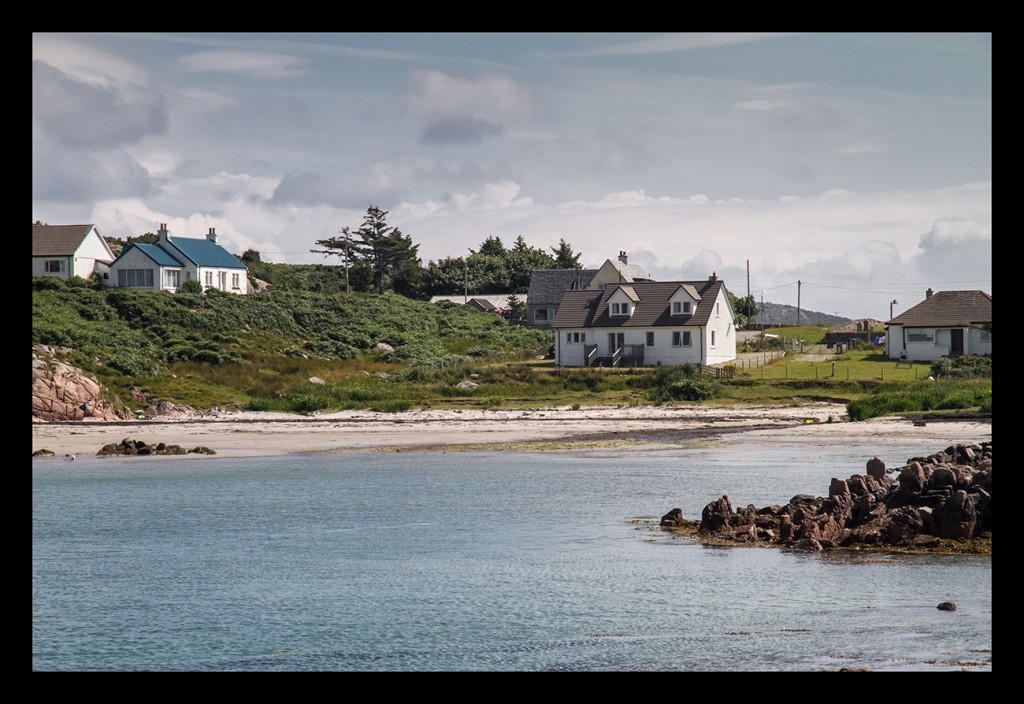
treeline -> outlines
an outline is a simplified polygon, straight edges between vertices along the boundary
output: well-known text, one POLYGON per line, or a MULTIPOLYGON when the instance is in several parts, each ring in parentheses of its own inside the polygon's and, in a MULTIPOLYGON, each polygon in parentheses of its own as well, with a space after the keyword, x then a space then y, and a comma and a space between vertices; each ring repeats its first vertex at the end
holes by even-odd
POLYGON ((240 257, 253 277, 266 281, 274 288, 323 292, 356 292, 397 293, 409 298, 425 300, 437 295, 477 294, 492 293, 527 294, 532 271, 537 269, 574 268, 579 266, 580 255, 564 239, 549 251, 528 245, 521 234, 509 247, 499 237, 487 236, 476 250, 471 249, 465 256, 445 258, 423 264, 412 238, 386 222, 387 212, 371 205, 358 229, 343 226, 338 236, 317 240, 310 252, 322 254, 334 261, 331 265, 285 265, 262 262, 260 252, 247 250, 240 257))

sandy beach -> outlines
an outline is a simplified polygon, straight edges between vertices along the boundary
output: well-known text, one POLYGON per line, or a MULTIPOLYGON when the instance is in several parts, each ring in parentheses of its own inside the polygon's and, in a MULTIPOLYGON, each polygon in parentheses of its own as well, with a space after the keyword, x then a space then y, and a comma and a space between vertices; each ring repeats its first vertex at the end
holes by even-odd
MULTIPOLYGON (((199 418, 113 422, 32 423, 33 452, 45 448, 60 457, 67 454, 93 456, 103 446, 130 437, 150 443, 178 444, 187 449, 205 445, 221 456, 267 456, 301 452, 335 452, 375 450, 416 450, 519 446, 529 450, 531 444, 543 443, 545 447, 624 444, 672 445, 739 432, 756 434, 767 442, 806 441, 812 439, 825 443, 887 443, 901 440, 934 441, 935 451, 955 442, 992 440, 990 419, 930 419, 922 426, 899 416, 849 423, 843 405, 825 403, 792 407, 735 407, 695 406, 553 408, 536 410, 424 410, 395 413, 347 411, 306 416, 259 412, 211 412, 199 418)), ((201 460, 207 455, 187 455, 201 460)))

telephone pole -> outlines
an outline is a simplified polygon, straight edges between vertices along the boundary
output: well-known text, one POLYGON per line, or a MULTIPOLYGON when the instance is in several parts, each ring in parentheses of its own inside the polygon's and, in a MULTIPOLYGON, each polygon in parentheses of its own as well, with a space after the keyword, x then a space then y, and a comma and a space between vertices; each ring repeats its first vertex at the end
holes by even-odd
POLYGON ((750 273, 749 260, 750 259, 746 260, 747 274, 747 313, 748 325, 750 320, 751 314, 751 304, 752 302, 750 288, 750 273))
POLYGON ((798 280, 798 294, 797 317, 797 322, 798 327, 800 324, 800 302, 801 282, 802 281, 798 280))

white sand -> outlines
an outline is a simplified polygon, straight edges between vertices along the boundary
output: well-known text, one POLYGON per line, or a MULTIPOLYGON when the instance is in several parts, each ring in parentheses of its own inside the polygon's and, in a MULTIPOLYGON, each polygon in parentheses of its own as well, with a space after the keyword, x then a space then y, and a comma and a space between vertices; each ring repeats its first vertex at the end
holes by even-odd
POLYGON ((936 451, 954 442, 991 440, 991 422, 970 420, 930 421, 923 427, 903 418, 883 418, 860 422, 847 422, 844 405, 814 404, 795 407, 725 407, 705 406, 556 409, 520 411, 511 410, 417 411, 394 413, 351 411, 304 416, 278 413, 210 413, 198 419, 129 421, 115 423, 84 421, 73 423, 32 423, 33 452, 45 448, 60 456, 67 454, 93 456, 104 445, 130 437, 150 443, 178 444, 187 449, 205 445, 221 456, 263 456, 305 451, 343 451, 388 448, 412 449, 439 446, 548 442, 593 440, 660 443, 665 438, 713 436, 725 432, 755 432, 767 442, 805 441, 816 437, 823 443, 851 442, 870 444, 873 440, 888 442, 898 439, 934 441, 936 451))

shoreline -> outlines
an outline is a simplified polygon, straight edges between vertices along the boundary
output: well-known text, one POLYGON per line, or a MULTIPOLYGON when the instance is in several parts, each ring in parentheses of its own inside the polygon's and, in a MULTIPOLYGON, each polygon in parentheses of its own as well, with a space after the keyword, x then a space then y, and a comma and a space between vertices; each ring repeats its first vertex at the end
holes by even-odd
MULTIPOLYGON (((344 411, 303 416, 266 412, 211 412, 200 417, 122 421, 32 422, 32 452, 45 448, 59 458, 67 454, 93 457, 103 446, 130 437, 150 443, 177 444, 188 450, 201 445, 214 450, 217 456, 240 457, 274 456, 302 452, 502 450, 560 449, 636 445, 677 446, 739 432, 761 437, 767 442, 808 442, 868 444, 912 441, 941 446, 956 442, 991 439, 991 418, 972 419, 931 417, 921 426, 900 415, 855 422, 847 421, 843 404, 819 403, 792 407, 668 406, 557 408, 526 410, 426 410, 385 413, 369 411, 344 411)), ((201 458, 210 456, 189 454, 175 457, 201 458)))

